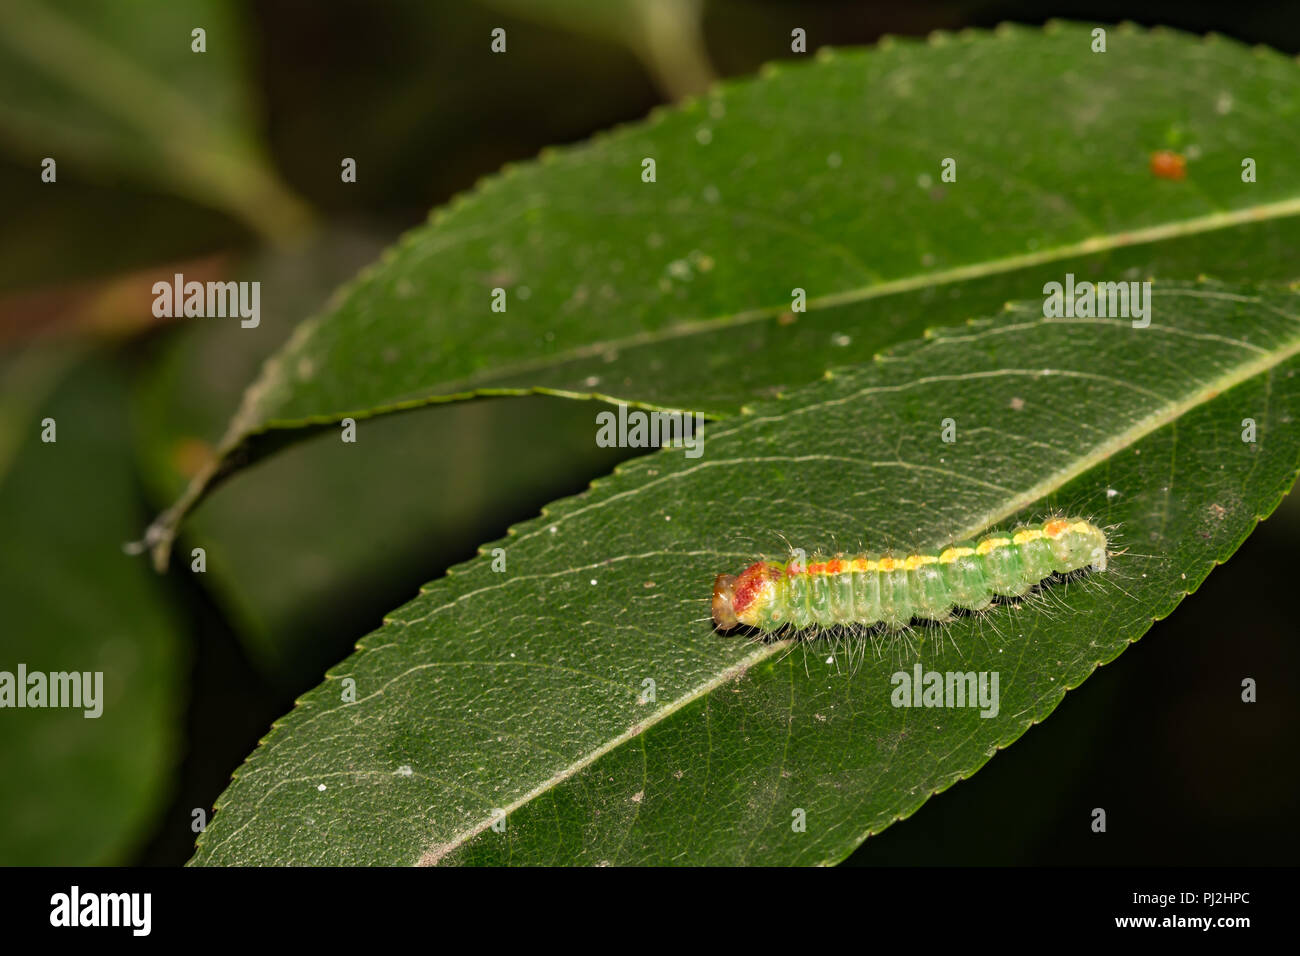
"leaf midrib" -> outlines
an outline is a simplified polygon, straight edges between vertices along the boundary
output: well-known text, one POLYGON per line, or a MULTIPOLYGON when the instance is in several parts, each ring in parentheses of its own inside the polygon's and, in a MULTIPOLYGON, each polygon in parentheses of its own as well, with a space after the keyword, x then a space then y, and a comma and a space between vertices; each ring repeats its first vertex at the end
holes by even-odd
MULTIPOLYGON (((1061 468, 966 529, 959 537, 971 537, 1005 520, 1178 418, 1230 389, 1268 371, 1300 353, 1300 334, 1281 346, 1271 349, 1252 361, 1242 362, 1176 401, 1172 401, 1079 458, 1069 467, 1061 468)), ((503 808, 508 815, 564 782, 609 753, 730 680, 740 677, 751 667, 785 650, 789 640, 760 645, 750 654, 659 711, 579 758, 503 808)), ((489 816, 443 843, 434 843, 422 854, 416 865, 433 866, 491 826, 495 817, 489 816)), ((970 379, 972 374, 930 377, 890 388, 899 390, 936 379, 970 379)), ((1013 372, 1041 375, 1044 370, 1000 370, 1003 374, 1013 372)), ((617 495, 589 507, 602 506, 621 497, 617 495)), ((799 409, 816 409, 826 403, 816 403, 799 409)), ((565 515, 564 520, 589 509, 565 515)), ((1289 316, 1300 323, 1300 316, 1289 316)), ((854 394, 873 391, 869 388, 854 394)), ((1002 329, 985 330, 996 333, 1002 329)))

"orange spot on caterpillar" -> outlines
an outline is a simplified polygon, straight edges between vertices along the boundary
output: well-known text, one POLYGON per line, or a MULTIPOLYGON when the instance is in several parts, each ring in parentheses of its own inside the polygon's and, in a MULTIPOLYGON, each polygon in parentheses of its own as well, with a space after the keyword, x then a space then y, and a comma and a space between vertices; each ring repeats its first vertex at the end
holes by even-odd
POLYGON ((1179 154, 1168 150, 1161 150, 1151 154, 1150 161, 1150 171, 1155 177, 1176 181, 1184 180, 1186 173, 1186 158, 1179 154))
POLYGON ((745 569, 735 580, 731 586, 732 592, 731 605, 735 615, 743 614, 754 601, 766 582, 779 576, 780 571, 777 567, 760 561, 745 569))
POLYGON ((843 573, 846 569, 846 562, 838 559, 833 559, 825 562, 815 563, 808 566, 807 572, 811 574, 838 574, 843 573))
POLYGON ((1042 531, 1049 536, 1054 538, 1065 532, 1070 527, 1070 522, 1062 519, 1059 519, 1046 522, 1042 531))

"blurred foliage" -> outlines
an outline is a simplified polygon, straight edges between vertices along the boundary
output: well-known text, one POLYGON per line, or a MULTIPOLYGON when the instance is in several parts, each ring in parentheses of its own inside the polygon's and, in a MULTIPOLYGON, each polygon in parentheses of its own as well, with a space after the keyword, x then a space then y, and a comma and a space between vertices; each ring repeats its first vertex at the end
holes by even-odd
POLYGON ((716 79, 705 47, 702 29, 703 0, 486 0, 490 5, 514 15, 537 20, 582 35, 589 35, 625 46, 641 61, 666 99, 676 100, 692 94, 702 94, 716 79))
POLYGON ((138 851, 173 789, 181 734, 186 646, 164 582, 122 551, 122 544, 136 532, 144 510, 134 492, 133 466, 124 415, 124 370, 106 354, 75 364, 63 384, 39 400, 40 415, 24 418, 21 443, 0 481, 0 606, 3 617, 3 670, 103 672, 102 715, 86 719, 81 709, 5 709, 0 747, 0 863, 33 865, 115 863, 138 851), (54 418, 57 442, 42 442, 40 419, 54 418))
POLYGON ((307 211, 268 168, 252 118, 253 94, 244 61, 245 32, 236 7, 221 0, 134 0, 128 16, 120 6, 61 0, 8 0, 0 6, 0 39, 7 55, 0 59, 0 85, 23 92, 0 102, 0 132, 28 157, 54 157, 73 178, 118 173, 156 188, 168 188, 191 200, 231 212, 268 237, 282 239, 299 233, 307 224, 307 211), (205 49, 196 52, 191 34, 196 28, 205 31, 205 49))

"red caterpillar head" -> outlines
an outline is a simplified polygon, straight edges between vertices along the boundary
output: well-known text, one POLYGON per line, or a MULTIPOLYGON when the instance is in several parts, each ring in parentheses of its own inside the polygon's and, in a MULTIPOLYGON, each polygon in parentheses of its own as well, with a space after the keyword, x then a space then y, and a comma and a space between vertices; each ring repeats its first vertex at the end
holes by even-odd
POLYGON ((758 615, 770 602, 774 594, 774 582, 781 574, 780 566, 759 562, 744 570, 739 576, 721 574, 715 579, 712 601, 713 619, 718 630, 726 631, 740 624, 753 625, 757 623, 758 615))

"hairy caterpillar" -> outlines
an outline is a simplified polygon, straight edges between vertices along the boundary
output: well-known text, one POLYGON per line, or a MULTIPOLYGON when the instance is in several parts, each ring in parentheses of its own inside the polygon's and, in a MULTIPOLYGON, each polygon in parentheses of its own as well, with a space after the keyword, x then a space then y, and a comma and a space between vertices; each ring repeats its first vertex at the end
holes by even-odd
POLYGON ((980 610, 991 604, 995 596, 1020 597, 1053 573, 1068 573, 1089 567, 1106 570, 1107 540, 1105 533, 1084 518, 1054 518, 1041 523, 987 536, 976 543, 954 545, 935 555, 915 554, 899 558, 858 556, 815 559, 804 564, 759 561, 736 576, 721 573, 713 583, 712 616, 719 631, 745 625, 766 633, 838 626, 882 624, 892 630, 904 629, 913 618, 946 621, 954 609, 980 610))

